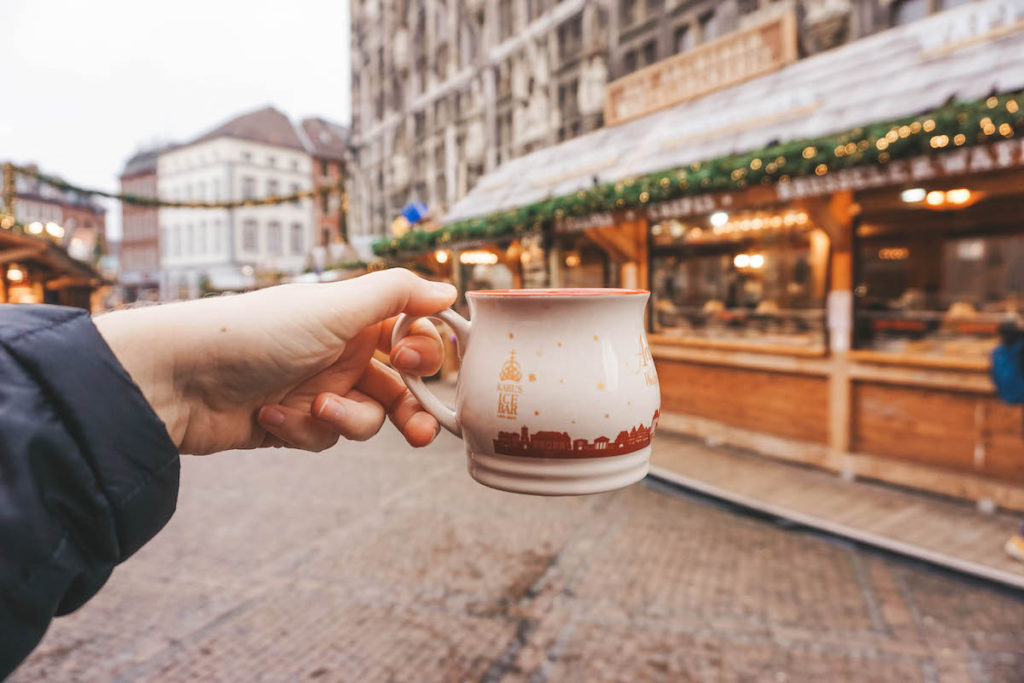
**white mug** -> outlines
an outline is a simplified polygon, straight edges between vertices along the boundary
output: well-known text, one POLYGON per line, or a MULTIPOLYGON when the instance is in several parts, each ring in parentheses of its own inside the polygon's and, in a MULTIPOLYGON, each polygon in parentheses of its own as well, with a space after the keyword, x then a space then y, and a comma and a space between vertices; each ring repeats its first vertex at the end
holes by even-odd
MULTIPOLYGON (((642 290, 596 289, 468 291, 471 323, 450 309, 434 315, 454 330, 461 362, 454 410, 440 401, 416 375, 401 374, 415 397, 445 428, 465 440, 470 475, 483 485, 514 492, 545 495, 581 495, 621 488, 642 479, 648 471, 652 440, 660 412, 659 383, 645 333, 644 310, 650 293, 642 290)), ((406 336, 418 316, 403 315, 394 328, 393 345, 406 336)))

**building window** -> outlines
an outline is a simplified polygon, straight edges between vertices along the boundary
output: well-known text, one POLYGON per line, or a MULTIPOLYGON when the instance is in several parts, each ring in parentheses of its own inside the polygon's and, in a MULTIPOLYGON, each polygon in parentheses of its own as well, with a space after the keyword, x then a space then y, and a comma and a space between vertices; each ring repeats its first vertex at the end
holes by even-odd
POLYGON ((276 221, 271 221, 267 227, 267 250, 270 255, 279 255, 283 253, 283 244, 282 227, 280 223, 276 221))
POLYGON ((683 25, 676 28, 674 36, 674 49, 676 53, 682 53, 690 50, 693 46, 693 37, 689 25, 683 25))
POLYGON ((248 163, 252 161, 252 156, 250 152, 242 152, 240 156, 241 156, 241 160, 246 163, 248 163))
POLYGON ((248 176, 244 176, 242 179, 242 191, 243 199, 255 199, 256 195, 256 183, 255 178, 248 176))
POLYGON ((304 250, 304 246, 303 225, 300 223, 294 223, 291 225, 289 242, 290 242, 290 249, 293 254, 301 254, 304 250))
POLYGON ((705 13, 700 16, 698 22, 700 30, 700 40, 704 43, 712 41, 718 37, 718 29, 715 11, 712 10, 705 13))
POLYGON ((631 50, 626 52, 623 58, 623 63, 624 75, 631 73, 637 70, 637 53, 635 50, 631 50))
POLYGON ((212 182, 212 199, 215 201, 221 201, 222 198, 221 193, 221 185, 219 179, 214 179, 212 182))
POLYGON ((324 214, 328 214, 330 211, 329 201, 330 193, 326 190, 321 190, 321 212, 324 214))
POLYGON ((299 162, 297 159, 293 159, 292 161, 291 159, 291 169, 295 171, 299 171, 299 162))
POLYGON ((242 229, 242 250, 249 253, 254 253, 258 251, 258 225, 256 219, 247 219, 243 222, 242 229))
POLYGON ((186 255, 190 255, 195 253, 195 230, 193 224, 188 224, 186 228, 186 241, 183 249, 186 255))
POLYGON ((276 167, 276 157, 272 156, 268 156, 267 159, 267 165, 272 168, 276 167))
POLYGON ((207 224, 204 221, 199 223, 198 232, 198 241, 197 250, 199 254, 206 255, 208 251, 207 224))
POLYGON ((559 50, 561 59, 566 60, 576 57, 582 50, 582 14, 577 16, 561 24, 558 29, 559 50))
POLYGON ((320 172, 321 176, 327 176, 329 173, 329 165, 327 160, 321 158, 320 163, 320 172))
POLYGON ((902 25, 922 18, 928 15, 930 0, 901 0, 893 3, 891 7, 892 15, 892 23, 895 25, 902 25))
MULTIPOLYGON (((646 0, 646 14, 649 19, 663 10, 665 4, 664 0, 646 0)), ((754 0, 755 4, 758 0, 754 0)))
POLYGON ((182 254, 182 228, 179 224, 173 227, 172 238, 172 252, 173 256, 180 257, 182 254))
POLYGON ((753 13, 759 8, 759 0, 739 0, 738 5, 738 12, 742 15, 753 13))
POLYGON ((620 20, 623 27, 628 27, 633 25, 638 20, 637 11, 637 0, 621 0, 620 7, 620 20))
POLYGON ((278 195, 280 187, 279 186, 279 181, 276 179, 267 179, 267 196, 274 196, 278 195))
POLYGON ((652 39, 645 44, 643 48, 644 65, 651 65, 657 61, 657 41, 652 39))
MULTIPOLYGON (((300 185, 297 183, 291 183, 290 188, 290 194, 294 196, 301 192, 300 185)), ((301 202, 297 197, 292 200, 291 204, 297 205, 301 202)))
POLYGON ((219 254, 223 249, 221 224, 219 220, 215 220, 212 227, 213 243, 213 251, 219 254))

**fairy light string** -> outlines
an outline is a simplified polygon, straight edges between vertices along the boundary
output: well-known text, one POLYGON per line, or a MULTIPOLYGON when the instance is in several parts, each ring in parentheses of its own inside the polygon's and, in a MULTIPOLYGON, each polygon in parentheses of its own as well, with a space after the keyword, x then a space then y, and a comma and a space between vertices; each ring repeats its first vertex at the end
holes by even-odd
POLYGON ((1021 136, 1024 131, 1024 91, 953 103, 920 115, 862 126, 834 135, 786 142, 741 154, 730 155, 629 179, 601 184, 513 209, 452 223, 433 231, 411 231, 400 238, 379 240, 372 248, 379 257, 437 249, 466 241, 515 236, 549 228, 558 220, 609 211, 643 208, 652 203, 716 192, 737 191, 756 186, 768 186, 806 176, 824 176, 835 171, 864 166, 886 164, 893 160, 939 154, 957 148, 985 144, 1021 136))

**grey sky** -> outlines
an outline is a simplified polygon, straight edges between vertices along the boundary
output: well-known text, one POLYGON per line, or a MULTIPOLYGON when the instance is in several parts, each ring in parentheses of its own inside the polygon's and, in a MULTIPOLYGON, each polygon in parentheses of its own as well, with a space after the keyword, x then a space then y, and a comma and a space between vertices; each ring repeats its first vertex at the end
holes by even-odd
MULTIPOLYGON (((33 161, 75 183, 114 190, 121 165, 139 146, 158 140, 185 140, 244 110, 272 103, 294 118, 313 114, 344 123, 350 121, 348 0, 295 0, 272 2, 256 0, 178 0, 174 3, 127 0, 0 0, 0 18, 5 44, 0 61, 0 158, 22 163, 33 161)), ((117 203, 109 204, 109 232, 119 233, 117 203)))

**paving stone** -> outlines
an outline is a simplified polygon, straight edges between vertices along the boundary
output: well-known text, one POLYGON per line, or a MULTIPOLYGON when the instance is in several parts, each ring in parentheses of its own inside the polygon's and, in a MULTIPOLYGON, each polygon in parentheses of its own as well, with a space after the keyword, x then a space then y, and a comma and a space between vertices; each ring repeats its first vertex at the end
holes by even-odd
POLYGON ((432 447, 414 452, 388 425, 378 438, 316 455, 271 450, 184 459, 180 509, 164 532, 116 571, 106 587, 78 613, 56 620, 41 645, 11 678, 14 683, 45 681, 547 681, 1021 681, 1024 668, 1024 601, 1020 596, 797 531, 643 484, 618 492, 582 498, 539 498, 495 492, 469 480, 460 441, 444 435, 432 447))

